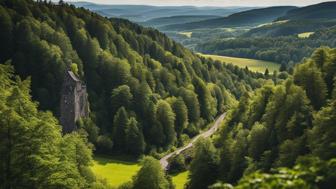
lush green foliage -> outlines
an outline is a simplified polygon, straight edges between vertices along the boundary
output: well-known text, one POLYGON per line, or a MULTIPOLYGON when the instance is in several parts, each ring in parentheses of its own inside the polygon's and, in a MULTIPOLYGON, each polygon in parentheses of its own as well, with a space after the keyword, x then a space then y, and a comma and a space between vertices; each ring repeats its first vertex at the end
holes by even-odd
MULTIPOLYGON (((137 173, 140 169, 142 164, 139 162, 124 156, 119 157, 99 156, 94 157, 93 166, 91 167, 92 171, 96 174, 98 178, 105 179, 108 184, 114 187, 121 187, 119 188, 128 187, 132 187, 132 179, 137 173)), ((188 172, 187 171, 172 175, 172 181, 176 189, 183 189, 186 182, 187 182, 188 172)))
MULTIPOLYGON (((317 31, 308 38, 300 38, 294 33, 295 35, 276 37, 239 37, 235 39, 220 40, 216 39, 197 45, 196 49, 202 53, 211 54, 215 54, 227 56, 250 58, 269 61, 275 62, 281 64, 292 66, 293 64, 301 61, 304 57, 308 57, 314 50, 322 45, 327 45, 331 47, 336 47, 336 43, 335 39, 336 33, 336 29, 334 26, 333 28, 325 29, 317 31)), ((304 30, 297 33, 305 32, 310 30, 304 30)), ((301 28, 295 24, 295 28, 301 28)), ((283 30, 288 31, 287 29, 282 28, 283 30)), ((266 33, 269 31, 265 31, 262 33, 266 33)))
POLYGON ((191 163, 190 168, 190 176, 189 174, 190 181, 188 184, 189 189, 190 188, 201 189, 205 188, 211 184, 213 184, 216 180, 218 172, 219 157, 213 145, 210 140, 203 139, 199 139, 195 145, 195 152, 194 157, 195 157, 191 163))
MULTIPOLYGON (((329 188, 332 181, 330 179, 335 177, 335 171, 327 170, 326 165, 334 166, 332 159, 336 157, 335 150, 335 98, 334 94, 336 73, 336 49, 320 48, 315 51, 313 55, 295 68, 293 77, 277 85, 266 85, 252 94, 246 93, 240 100, 239 104, 228 115, 219 136, 214 140, 220 154, 219 173, 218 179, 224 182, 233 183, 238 182, 237 188, 248 188, 252 186, 256 188, 329 188), (278 167, 287 167, 292 169, 282 169, 278 167)), ((218 183, 213 188, 226 186, 218 183)), ((200 180, 191 178, 191 182, 200 180)), ((194 159, 196 160, 203 155, 199 155, 194 159)), ((191 168, 191 176, 193 171, 191 168)))
MULTIPOLYGON (((270 78, 269 70, 265 70, 265 75, 251 72, 244 69, 199 57, 155 30, 147 29, 121 19, 107 19, 83 9, 79 9, 62 3, 58 5, 27 0, 2 0, 0 4, 0 51, 0 61, 11 59, 15 69, 21 78, 32 77, 23 81, 14 75, 14 69, 8 65, 0 65, 0 178, 0 188, 107 188, 106 184, 95 177, 91 170, 92 147, 88 140, 95 144, 97 151, 104 153, 125 153, 136 157, 146 153, 162 152, 174 145, 182 144, 187 136, 191 137, 220 113, 226 111, 236 98, 240 98, 239 103, 228 114, 225 123, 215 141, 201 140, 196 143, 187 186, 191 188, 204 188, 210 185, 213 189, 233 187, 228 182, 242 188, 331 188, 336 178, 335 167, 336 138, 334 125, 336 121, 336 49, 320 48, 308 59, 294 69, 293 75, 283 82, 272 76, 277 86, 271 82, 253 92, 257 88, 264 84, 264 77, 270 78), (77 121, 81 129, 76 132, 62 136, 61 127, 51 113, 38 110, 38 103, 43 110, 50 110, 58 116, 59 93, 63 80, 63 73, 69 68, 87 83, 92 112, 90 117, 77 121)), ((143 159, 142 167, 129 183, 124 184, 119 188, 173 189, 172 179, 164 173, 159 162, 151 157, 143 159)), ((304 42, 317 38, 332 43, 329 38, 334 32, 325 30, 325 36, 317 32, 304 42)), ((184 167, 184 158, 177 158, 175 164, 179 167, 184 167)))
POLYGON ((164 173, 159 162, 153 158, 151 157, 147 157, 143 160, 142 167, 138 173, 133 179, 133 188, 136 189, 169 189, 173 187, 171 182, 169 182, 164 173))
POLYGON ((90 141, 96 145, 98 151, 105 153, 113 153, 117 152, 138 155, 143 153, 160 152, 178 143, 183 132, 191 136, 219 113, 224 111, 229 102, 221 99, 231 99, 232 95, 239 98, 242 93, 261 86, 260 79, 263 75, 254 73, 201 58, 181 46, 157 31, 141 27, 124 20, 116 19, 107 19, 96 14, 63 3, 59 5, 43 2, 35 2, 28 0, 5 0, 0 2, 0 25, 2 29, 0 35, 3 40, 0 47, 3 51, 0 56, 0 61, 11 59, 17 73, 23 78, 31 75, 33 99, 39 102, 41 109, 52 111, 55 115, 59 115, 60 90, 65 70, 71 68, 87 85, 91 111, 91 119, 83 120, 80 125, 88 131, 90 141), (214 89, 213 84, 219 86, 214 89), (177 100, 168 100, 175 97, 177 100))
POLYGON ((61 127, 50 112, 37 111, 37 103, 32 102, 30 95, 30 80, 21 81, 17 76, 14 80, 13 69, 10 65, 0 65, 0 146, 0 188, 67 188, 71 189, 76 188, 104 188, 104 185, 96 180, 89 167, 91 163, 92 155, 91 147, 88 143, 85 135, 81 131, 66 135, 62 137, 61 132, 61 127))

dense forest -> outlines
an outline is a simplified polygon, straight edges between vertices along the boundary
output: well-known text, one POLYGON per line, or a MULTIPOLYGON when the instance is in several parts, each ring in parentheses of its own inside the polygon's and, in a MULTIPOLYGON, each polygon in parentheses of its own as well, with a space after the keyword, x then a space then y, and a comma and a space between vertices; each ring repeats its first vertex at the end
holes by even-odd
POLYGON ((13 75, 14 70, 12 66, 6 64, 0 66, 0 155, 0 188, 85 188, 100 188, 106 184, 95 178, 89 167, 92 159, 92 146, 88 143, 86 134, 83 132, 73 133, 63 136, 61 134, 61 127, 58 123, 57 119, 49 112, 39 111, 37 103, 32 101, 30 95, 30 79, 23 80, 13 75))
MULTIPOLYGON (((132 180, 122 185, 120 189, 174 189, 171 177, 163 171, 159 162, 155 159, 171 149, 181 146, 207 126, 220 114, 227 112, 225 120, 217 135, 211 139, 199 139, 186 160, 182 154, 172 159, 178 169, 189 168, 189 178, 186 188, 194 189, 255 188, 332 188, 336 177, 335 142, 336 104, 336 49, 324 47, 317 50, 300 64, 296 65, 292 73, 259 74, 227 64, 203 58, 195 54, 156 30, 145 28, 122 19, 106 18, 82 8, 76 8, 61 1, 57 4, 45 1, 19 0, 0 0, 0 188, 52 188, 76 188, 106 189, 113 188, 91 171, 93 154, 126 155, 133 157, 142 157, 141 167, 132 180), (72 133, 64 134, 58 120, 60 113, 60 93, 64 75, 69 68, 87 85, 91 116, 78 120, 78 130, 72 133)), ((323 30, 321 34, 316 33, 307 40, 316 38, 330 42, 331 30, 323 30)), ((316 47, 322 43, 316 41, 316 47)))
MULTIPOLYGON (((245 37, 238 37, 234 39, 228 39, 220 40, 214 39, 208 42, 203 43, 196 46, 196 50, 204 53, 240 57, 250 58, 271 61, 281 64, 291 66, 296 63, 299 63, 304 57, 308 57, 315 49, 321 46, 325 46, 336 47, 336 30, 335 26, 330 28, 317 31, 308 38, 301 38, 296 35, 283 36, 275 37, 253 37, 249 36, 245 37)), ((281 31, 288 31, 286 28, 281 31)), ((297 24, 295 27, 299 27, 297 24)))
POLYGON ((211 188, 233 188, 229 183, 236 185, 235 188, 334 188, 336 176, 335 167, 336 148, 335 133, 336 113, 335 109, 336 97, 336 49, 320 48, 315 51, 311 57, 295 67, 293 76, 277 85, 268 84, 252 93, 245 93, 237 106, 230 111, 220 132, 212 142, 207 140, 199 142, 194 153, 196 157, 191 163, 189 188, 205 188, 212 184, 211 188))
MULTIPOLYGON (((27 188, 42 189, 46 188, 51 189, 113 189, 106 181, 95 176, 91 170, 93 145, 87 141, 87 132, 83 129, 62 136, 61 128, 63 127, 58 124, 58 120, 53 116, 51 112, 38 111, 38 103, 32 101, 30 94, 31 79, 23 80, 13 74, 14 72, 13 66, 6 62, 6 64, 0 64, 0 154, 0 188, 10 188, 14 189, 27 188)), ((144 188, 160 189, 158 188, 170 189, 174 187, 169 176, 165 175, 158 161, 151 157, 143 158, 142 167, 134 177, 132 182, 123 184, 120 188, 125 189, 129 188, 140 189, 144 188)))
POLYGON ((24 78, 31 77, 31 92, 33 99, 39 102, 39 108, 52 111, 57 118, 59 114, 60 90, 66 68, 70 68, 87 84, 91 111, 90 118, 80 120, 77 124, 88 132, 90 142, 94 143, 98 152, 105 153, 125 153, 133 155, 161 152, 168 149, 172 146, 181 144, 190 137, 194 135, 218 114, 223 112, 238 98, 246 91, 250 91, 261 86, 262 75, 254 73, 231 66, 203 59, 197 56, 157 31, 144 28, 125 20, 117 19, 108 19, 86 10, 62 3, 58 5, 45 2, 34 2, 27 0, 5 0, 0 3, 1 52, 0 61, 11 60, 17 74, 24 78))

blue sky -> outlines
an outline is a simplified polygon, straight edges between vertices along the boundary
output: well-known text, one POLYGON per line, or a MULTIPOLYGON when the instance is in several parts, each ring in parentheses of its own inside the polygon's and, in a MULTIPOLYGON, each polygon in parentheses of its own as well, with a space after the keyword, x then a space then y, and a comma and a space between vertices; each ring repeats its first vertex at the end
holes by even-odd
MULTIPOLYGON (((204 6, 224 6, 222 7, 229 6, 264 6, 287 5, 294 5, 301 6, 318 3, 324 1, 316 0, 80 0, 83 1, 87 1, 102 4, 129 4, 162 5, 169 5, 173 6, 178 5, 183 5, 204 6)), ((67 0, 70 1, 79 1, 77 0, 67 0)))

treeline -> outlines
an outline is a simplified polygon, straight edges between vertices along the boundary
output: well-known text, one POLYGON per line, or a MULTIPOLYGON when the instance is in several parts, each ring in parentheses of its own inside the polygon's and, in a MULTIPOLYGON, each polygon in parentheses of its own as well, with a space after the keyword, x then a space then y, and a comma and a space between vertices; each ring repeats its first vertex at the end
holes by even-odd
POLYGON ((315 49, 321 46, 325 46, 336 47, 336 28, 334 27, 328 29, 320 30, 316 32, 308 38, 300 38, 296 36, 268 37, 239 37, 235 39, 223 40, 213 40, 196 46, 196 50, 204 53, 238 57, 250 58, 271 61, 281 64, 288 67, 292 65, 301 61, 304 57, 308 57, 315 49))
POLYGON ((116 19, 108 19, 86 10, 62 3, 58 5, 44 1, 35 2, 30 0, 5 0, 0 2, 0 52, 0 61, 5 61, 11 59, 17 74, 24 78, 31 77, 33 99, 39 102, 39 107, 43 110, 51 110, 57 117, 59 113, 60 90, 65 71, 69 67, 75 68, 78 76, 86 82, 88 88, 91 116, 78 122, 79 126, 88 132, 90 142, 96 145, 96 150, 101 153, 125 153, 133 155, 161 152, 173 146, 182 144, 187 138, 195 135, 204 126, 225 110, 238 98, 245 92, 260 87, 264 76, 231 66, 200 58, 194 54, 155 30, 144 28, 124 20, 116 19))
POLYGON ((214 143, 207 141, 200 141, 195 150, 195 157, 190 166, 190 188, 204 188, 213 185, 209 188, 232 188, 231 184, 235 185, 235 188, 333 188, 336 178, 335 165, 336 151, 335 147, 336 99, 336 49, 320 48, 315 51, 311 57, 295 67, 293 76, 278 85, 266 85, 252 93, 247 93, 240 99, 239 104, 228 113, 219 135, 214 139, 214 143))

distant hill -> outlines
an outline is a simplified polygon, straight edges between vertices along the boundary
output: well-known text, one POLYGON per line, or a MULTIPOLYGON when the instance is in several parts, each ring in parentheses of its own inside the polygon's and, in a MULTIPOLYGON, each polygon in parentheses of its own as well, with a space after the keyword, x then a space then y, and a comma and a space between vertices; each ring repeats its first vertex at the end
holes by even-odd
POLYGON ((152 19, 142 23, 140 23, 141 25, 155 27, 161 27, 167 25, 177 24, 181 24, 185 23, 194 22, 211 19, 219 18, 221 16, 211 15, 181 15, 183 16, 178 15, 180 16, 175 16, 156 18, 152 19))
POLYGON ((335 19, 336 17, 336 1, 332 1, 334 2, 326 2, 308 6, 288 11, 287 14, 277 20, 293 20, 312 19, 335 19))
POLYGON ((256 7, 205 7, 183 6, 158 6, 136 5, 109 5, 97 4, 83 1, 85 2, 68 2, 78 7, 83 7, 90 10, 100 14, 101 15, 107 17, 116 17, 128 19, 135 22, 145 22, 152 19, 165 17, 180 16, 193 16, 197 15, 202 16, 221 16, 221 17, 230 15, 239 12, 253 9, 256 7))
POLYGON ((279 18, 275 21, 281 21, 279 22, 273 22, 273 24, 266 25, 252 29, 243 36, 272 36, 272 37, 276 36, 280 36, 293 35, 305 32, 313 32, 318 30, 327 28, 332 27, 336 25, 336 1, 334 2, 326 2, 299 8, 288 11, 286 15, 279 18))
POLYGON ((322 29, 324 29, 332 27, 336 25, 336 19, 304 19, 302 20, 289 20, 285 22, 275 22, 272 24, 266 25, 252 29, 243 35, 243 36, 248 37, 273 37, 282 36, 295 35, 300 33, 309 32, 313 32, 322 29))
POLYGON ((205 20, 206 21, 193 22, 185 24, 179 24, 166 26, 165 29, 176 30, 186 30, 202 28, 209 28, 230 27, 253 26, 270 22, 284 15, 290 10, 296 9, 298 7, 290 6, 281 6, 277 7, 272 7, 256 9, 241 12, 233 14, 229 16, 220 18, 205 20))

